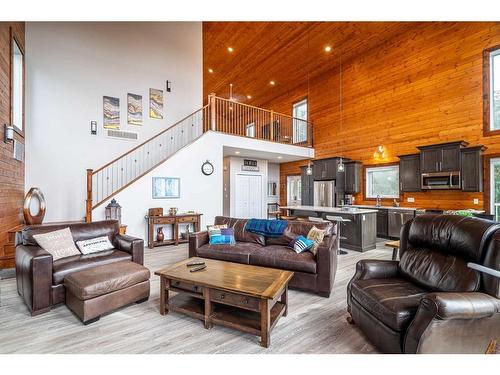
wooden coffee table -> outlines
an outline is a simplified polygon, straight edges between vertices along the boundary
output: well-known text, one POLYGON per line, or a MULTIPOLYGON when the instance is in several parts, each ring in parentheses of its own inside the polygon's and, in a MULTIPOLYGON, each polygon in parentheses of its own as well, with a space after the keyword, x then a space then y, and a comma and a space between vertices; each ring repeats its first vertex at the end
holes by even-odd
POLYGON ((221 325, 256 335, 261 337, 260 344, 267 348, 270 344, 270 333, 281 316, 286 316, 288 307, 288 284, 294 272, 209 259, 191 258, 154 272, 160 277, 160 313, 164 315, 171 311, 179 312, 204 321, 205 328, 210 329, 214 324, 221 325), (191 273, 185 264, 195 260, 203 260, 208 267, 201 271, 191 273), (169 298, 169 292, 176 292, 175 296, 169 298))

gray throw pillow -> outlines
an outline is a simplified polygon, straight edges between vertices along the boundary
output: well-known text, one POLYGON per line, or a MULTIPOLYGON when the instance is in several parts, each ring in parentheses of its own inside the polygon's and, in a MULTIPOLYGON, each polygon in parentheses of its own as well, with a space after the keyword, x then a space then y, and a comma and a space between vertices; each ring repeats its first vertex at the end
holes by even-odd
POLYGON ((37 241, 38 245, 48 252, 52 255, 54 261, 63 258, 75 255, 81 255, 80 251, 76 248, 71 232, 69 228, 65 228, 60 230, 55 231, 41 234, 33 235, 33 238, 37 241))

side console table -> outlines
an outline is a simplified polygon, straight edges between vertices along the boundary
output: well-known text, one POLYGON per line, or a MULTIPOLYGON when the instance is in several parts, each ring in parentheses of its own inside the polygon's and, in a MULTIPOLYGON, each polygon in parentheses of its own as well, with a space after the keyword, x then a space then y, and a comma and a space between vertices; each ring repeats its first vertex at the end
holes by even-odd
POLYGON ((197 213, 187 213, 185 214, 150 216, 145 216, 148 226, 148 247, 151 249, 156 246, 175 245, 188 242, 188 239, 179 239, 179 224, 187 224, 192 223, 194 227, 194 231, 196 232, 200 231, 201 214, 197 213), (155 225, 171 225, 173 230, 173 238, 168 240, 160 241, 155 241, 155 225))

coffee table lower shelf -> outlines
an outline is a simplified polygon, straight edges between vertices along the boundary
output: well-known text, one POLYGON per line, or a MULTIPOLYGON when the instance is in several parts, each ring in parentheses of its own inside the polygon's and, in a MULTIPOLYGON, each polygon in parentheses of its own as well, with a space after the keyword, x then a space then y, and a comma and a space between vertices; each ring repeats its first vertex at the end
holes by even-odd
MULTIPOLYGON (((228 327, 259 336, 261 335, 261 317, 260 313, 220 304, 212 302, 212 313, 209 318, 211 323, 228 327)), ((203 321, 205 320, 204 309, 204 300, 184 294, 178 294, 168 300, 167 309, 171 311, 179 312, 203 321)), ((278 301, 270 310, 270 330, 275 326, 279 319, 285 312, 287 306, 283 303, 278 301)))

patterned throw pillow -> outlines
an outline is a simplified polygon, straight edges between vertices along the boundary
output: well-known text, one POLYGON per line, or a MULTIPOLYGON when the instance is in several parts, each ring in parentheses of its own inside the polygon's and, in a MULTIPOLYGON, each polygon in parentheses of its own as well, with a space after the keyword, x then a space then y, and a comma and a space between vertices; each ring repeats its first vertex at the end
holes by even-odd
POLYGON ((209 237, 209 242, 211 245, 214 240, 214 242, 216 241, 215 238, 212 242, 212 238, 216 236, 221 236, 221 231, 222 229, 226 229, 228 228, 227 224, 224 224, 220 225, 208 225, 207 228, 208 233, 209 237))
POLYGON ((77 240, 76 244, 83 255, 84 254, 89 254, 107 250, 113 249, 114 247, 109 240, 107 236, 104 236, 86 240, 78 241, 77 240))
POLYGON ((220 230, 221 234, 219 235, 215 234, 210 237, 210 242, 208 242, 212 245, 219 244, 224 244, 235 245, 236 243, 234 233, 234 229, 232 228, 221 228, 220 230))
POLYGON ((314 241, 314 244, 310 251, 315 255, 316 255, 318 246, 320 245, 324 238, 326 234, 326 229, 324 230, 319 229, 315 226, 313 226, 310 230, 307 236, 307 238, 314 241))
POLYGON ((63 229, 47 233, 33 235, 33 237, 36 241, 40 247, 41 247, 52 255, 54 261, 63 258, 75 255, 81 255, 80 251, 76 248, 71 232, 69 228, 65 228, 63 229))
POLYGON ((297 253, 301 253, 305 251, 310 250, 313 246, 314 245, 314 241, 306 238, 304 236, 300 235, 290 242, 289 247, 290 247, 297 253))

